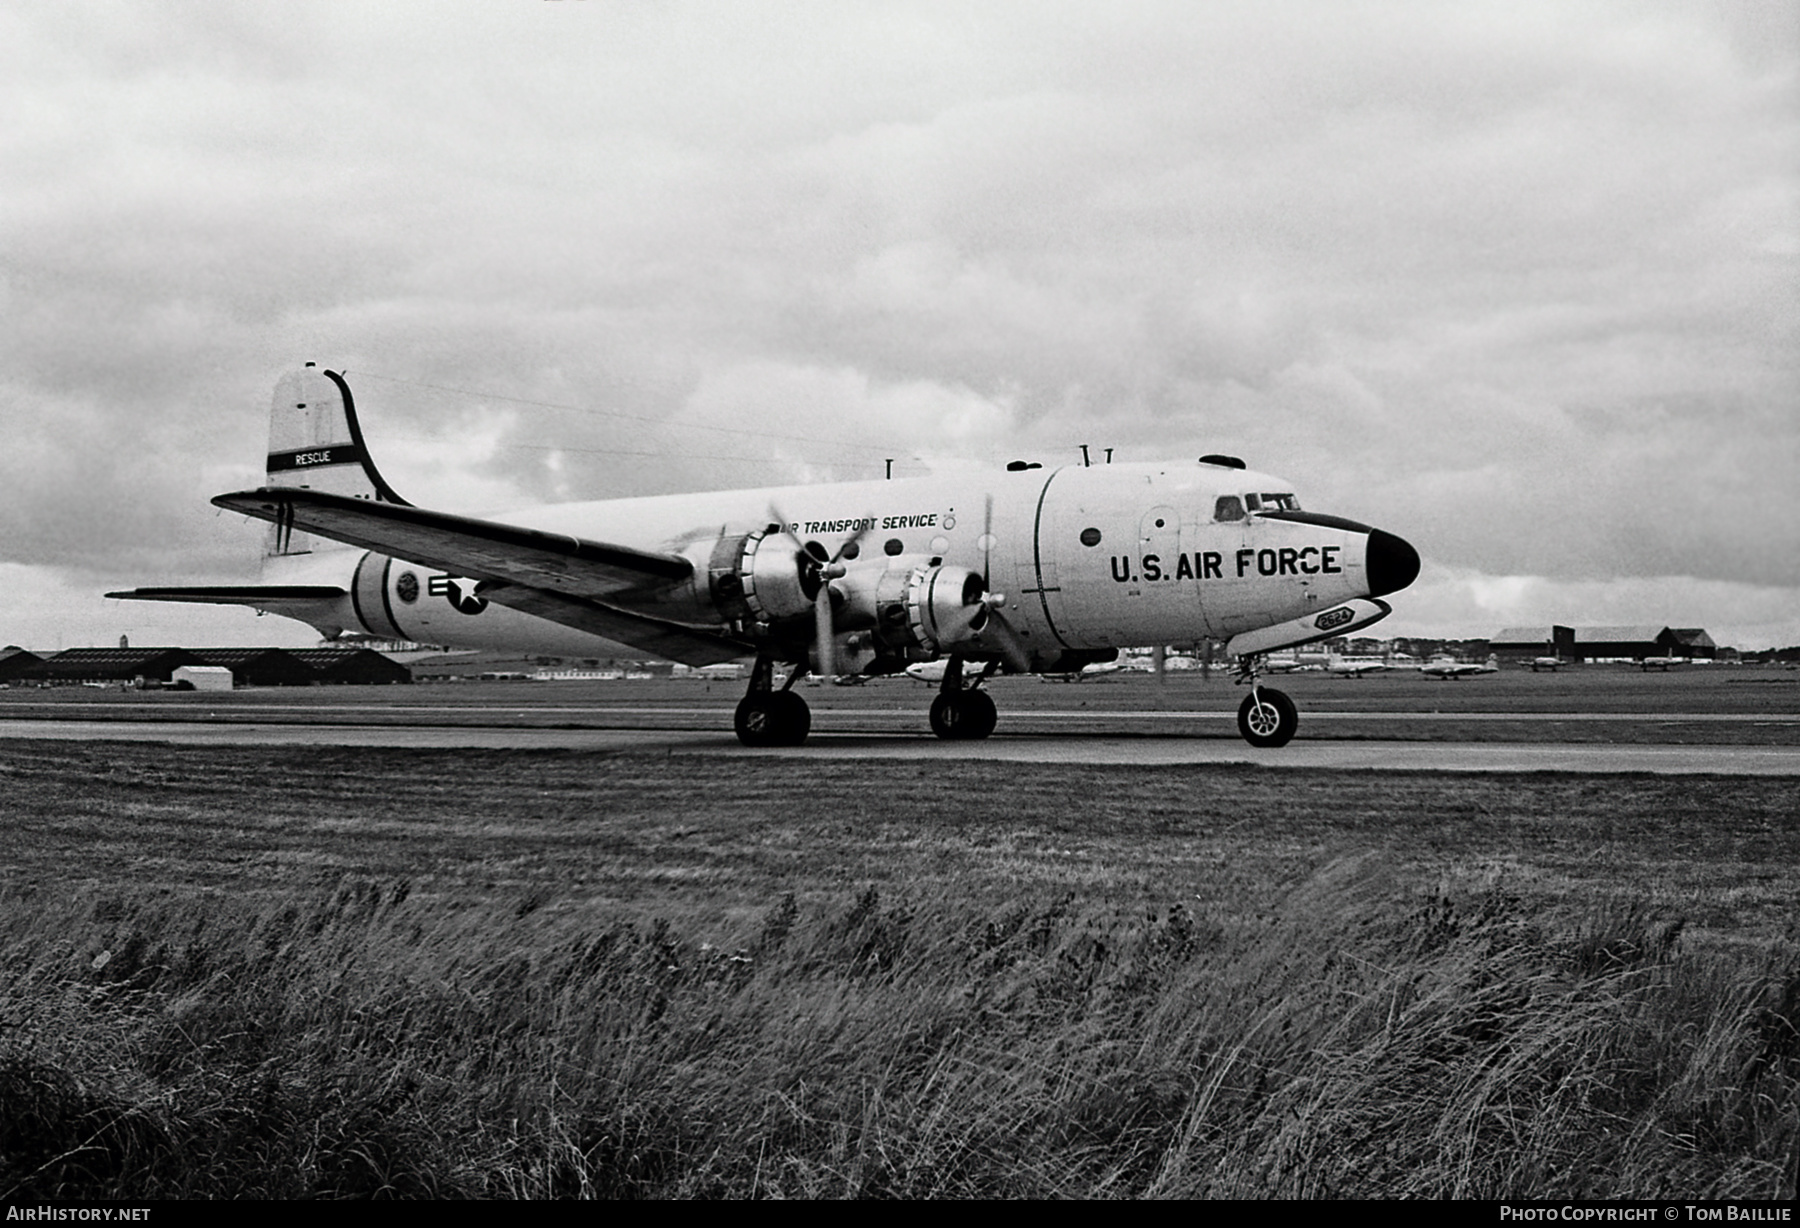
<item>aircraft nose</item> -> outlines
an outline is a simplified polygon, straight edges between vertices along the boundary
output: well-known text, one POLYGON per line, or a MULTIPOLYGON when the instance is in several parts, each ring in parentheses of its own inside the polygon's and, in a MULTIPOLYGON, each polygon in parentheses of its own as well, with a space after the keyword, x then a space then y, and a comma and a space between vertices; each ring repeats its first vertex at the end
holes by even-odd
POLYGON ((1378 529, 1370 530, 1366 550, 1366 574, 1370 597, 1378 597, 1404 589, 1416 579, 1420 569, 1420 559, 1415 549, 1402 538, 1378 529))

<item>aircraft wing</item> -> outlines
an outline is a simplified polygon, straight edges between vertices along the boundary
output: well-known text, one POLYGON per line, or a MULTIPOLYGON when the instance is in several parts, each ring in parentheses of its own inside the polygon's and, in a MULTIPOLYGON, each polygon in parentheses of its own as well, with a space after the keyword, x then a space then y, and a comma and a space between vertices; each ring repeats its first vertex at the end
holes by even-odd
POLYGON ((646 551, 409 506, 304 489, 269 488, 216 496, 213 504, 276 524, 283 531, 303 531, 490 584, 519 584, 591 599, 617 598, 689 579, 694 569, 690 561, 676 554, 646 551))
POLYGON ((479 595, 495 603, 691 665, 702 665, 736 659, 755 651, 754 645, 711 631, 619 608, 611 603, 689 579, 694 567, 686 558, 397 504, 303 489, 273 488, 219 495, 213 504, 276 524, 280 530, 305 532, 477 580, 479 595))
POLYGON ((609 607, 601 603, 534 587, 482 584, 477 593, 498 604, 649 652, 693 667, 735 661, 756 651, 754 644, 671 621, 609 607))

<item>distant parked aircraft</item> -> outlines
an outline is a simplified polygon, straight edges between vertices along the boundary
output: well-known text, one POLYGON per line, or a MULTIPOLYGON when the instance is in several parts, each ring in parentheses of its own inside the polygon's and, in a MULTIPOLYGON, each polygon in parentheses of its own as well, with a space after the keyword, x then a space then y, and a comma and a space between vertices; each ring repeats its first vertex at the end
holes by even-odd
POLYGON ((1456 661, 1449 657, 1439 657, 1420 669, 1424 676, 1447 680, 1455 680, 1461 678, 1496 673, 1499 669, 1496 657, 1491 654, 1486 663, 1479 664, 1456 661))
POLYGON ((1385 661, 1372 658, 1353 658, 1334 655, 1329 658, 1327 665, 1330 672, 1342 677, 1359 678, 1369 674, 1386 670, 1390 667, 1385 661))

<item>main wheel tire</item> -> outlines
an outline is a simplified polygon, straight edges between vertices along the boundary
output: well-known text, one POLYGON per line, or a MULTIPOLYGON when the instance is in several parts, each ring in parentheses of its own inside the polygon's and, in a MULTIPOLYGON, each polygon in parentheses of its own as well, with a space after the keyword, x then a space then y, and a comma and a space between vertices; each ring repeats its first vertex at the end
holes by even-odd
POLYGON ((779 714, 778 725, 780 735, 777 745, 798 746, 804 743, 810 731, 810 708, 801 696, 791 691, 774 692, 772 698, 776 703, 779 714))
POLYGON ((971 690, 963 693, 963 738, 970 740, 982 740, 991 735, 997 723, 997 711, 991 696, 984 690, 971 690))
POLYGON ((1286 745, 1294 737, 1298 723, 1297 708, 1284 692, 1260 687, 1246 697, 1239 709, 1238 722, 1241 735, 1250 745, 1262 748, 1276 748, 1286 745))
POLYGON ((761 747, 773 745, 778 719, 775 707, 771 702, 771 693, 745 696, 737 706, 734 717, 734 726, 739 741, 746 746, 761 747))
POLYGON ((959 694, 940 693, 933 699, 929 712, 929 721, 934 734, 944 740, 960 739, 961 709, 959 694))
POLYGON ((791 692, 767 692, 746 696, 737 707, 734 718, 735 729, 741 744, 754 747, 795 746, 803 743, 810 730, 810 709, 802 698, 791 692))
POLYGON ((930 707, 930 723, 934 733, 944 740, 979 740, 991 735, 997 722, 997 712, 991 698, 982 690, 966 690, 958 692, 938 694, 930 707))

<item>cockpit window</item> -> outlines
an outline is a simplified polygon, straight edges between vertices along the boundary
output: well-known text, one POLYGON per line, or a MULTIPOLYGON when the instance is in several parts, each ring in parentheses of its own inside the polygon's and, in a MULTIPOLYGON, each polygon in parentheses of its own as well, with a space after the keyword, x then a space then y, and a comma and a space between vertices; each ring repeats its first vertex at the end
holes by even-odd
POLYGON ((1227 495, 1218 498, 1215 505, 1214 520, 1221 522, 1229 522, 1242 520, 1245 516, 1244 508, 1238 497, 1227 495))
POLYGON ((1259 494, 1255 493, 1247 493, 1244 498, 1251 512, 1276 511, 1297 511, 1301 510, 1296 497, 1291 493, 1272 493, 1264 492, 1259 494))

